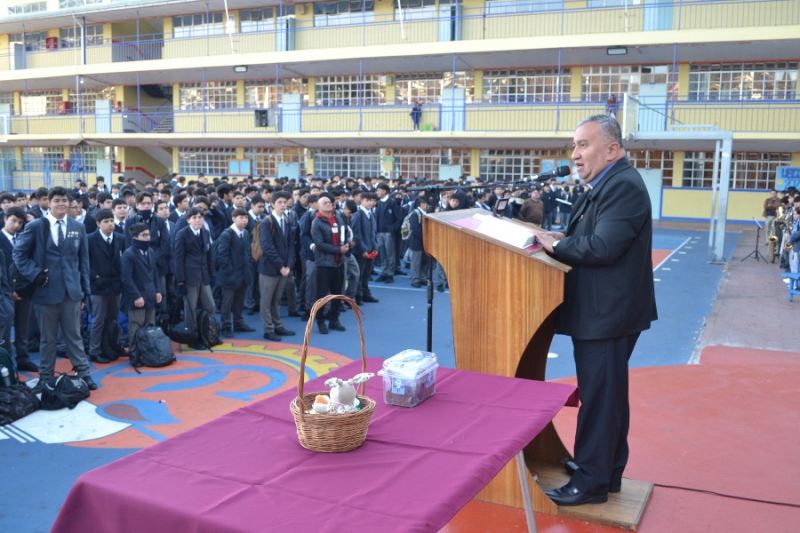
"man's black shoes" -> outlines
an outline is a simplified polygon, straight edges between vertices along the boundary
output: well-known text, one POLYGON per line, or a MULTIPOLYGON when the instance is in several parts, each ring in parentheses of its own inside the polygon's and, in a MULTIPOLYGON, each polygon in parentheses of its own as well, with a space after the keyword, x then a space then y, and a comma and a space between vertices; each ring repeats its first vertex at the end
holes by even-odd
POLYGON ((559 506, 575 506, 589 503, 598 504, 607 502, 608 498, 607 494, 605 495, 594 495, 582 493, 570 482, 558 489, 547 491, 545 493, 551 500, 559 506))
POLYGON ((38 366, 33 363, 32 361, 28 360, 21 361, 17 361, 17 371, 35 372, 39 372, 38 366))
POLYGON ((375 298, 370 294, 371 295, 365 295, 363 298, 363 302, 368 303, 378 303, 379 301, 379 299, 375 298))
POLYGON ((416 288, 420 288, 424 285, 422 283, 416 282, 412 282, 411 285, 412 287, 416 288))
POLYGON ((394 283, 394 277, 392 276, 388 276, 383 280, 385 284, 389 284, 394 283))
POLYGON ((377 282, 381 282, 386 280, 388 276, 382 274, 376 278, 375 281, 377 282))
MULTIPOLYGON (((561 463, 565 468, 566 473, 571 476, 577 472, 579 468, 576 463, 566 458, 562 458, 561 463)), ((614 483, 613 481, 609 486, 609 493, 619 493, 621 490, 621 481, 614 483)))
POLYGON ((444 286, 440 284, 438 285, 436 285, 436 290, 439 292, 444 292, 445 290, 444 286))
POLYGON ((280 328, 275 329, 275 334, 283 336, 294 336, 296 333, 293 331, 288 330, 282 327, 280 328))
POLYGON ((221 330, 221 336, 227 338, 231 338, 235 335, 234 334, 233 330, 229 328, 225 328, 221 330))
POLYGON ((39 380, 32 390, 36 394, 42 393, 44 389, 46 384, 48 384, 52 387, 54 380, 53 378, 39 378, 39 380))
POLYGON ((329 332, 327 325, 323 322, 321 321, 317 323, 319 333, 322 334, 328 334, 329 332))
POLYGON ((346 331, 346 328, 337 320, 333 321, 330 321, 329 326, 330 329, 341 332, 346 331))
POLYGON ((82 377, 83 381, 87 384, 88 389, 91 391, 96 390, 98 389, 98 385, 96 383, 92 378, 92 377, 87 375, 82 377))
POLYGON ((257 331, 253 328, 249 326, 245 325, 234 326, 234 332, 254 332, 257 331))
POLYGON ((266 332, 268 333, 264 333, 263 338, 275 342, 281 342, 282 338, 275 333, 273 332, 266 332))

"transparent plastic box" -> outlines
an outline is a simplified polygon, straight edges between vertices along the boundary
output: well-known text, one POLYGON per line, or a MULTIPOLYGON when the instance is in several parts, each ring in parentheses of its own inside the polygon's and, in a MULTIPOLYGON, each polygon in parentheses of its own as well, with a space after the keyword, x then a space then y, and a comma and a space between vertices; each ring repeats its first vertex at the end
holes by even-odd
POLYGON ((382 370, 377 373, 383 377, 384 391, 384 399, 387 404, 406 407, 413 407, 423 402, 435 392, 436 378, 436 370, 439 366, 434 353, 411 349, 403 351, 389 358, 384 361, 382 370))

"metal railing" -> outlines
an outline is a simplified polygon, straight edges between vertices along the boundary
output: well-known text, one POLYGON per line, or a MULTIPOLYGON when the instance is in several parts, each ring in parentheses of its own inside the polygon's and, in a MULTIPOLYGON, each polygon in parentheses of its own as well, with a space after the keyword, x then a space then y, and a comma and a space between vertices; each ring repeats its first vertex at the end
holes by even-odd
POLYGON ((314 19, 295 19, 294 26, 267 31, 171 38, 163 34, 115 36, 103 45, 86 46, 86 54, 77 53, 74 48, 34 50, 22 46, 0 55, 0 71, 24 68, 44 68, 82 64, 173 59, 281 51, 392 45, 460 40, 476 40, 620 33, 768 27, 800 24, 800 0, 735 0, 708 2, 701 0, 679 0, 672 3, 653 3, 608 7, 566 7, 562 1, 559 9, 552 9, 553 3, 530 2, 528 12, 496 13, 491 1, 484 7, 463 9, 458 16, 441 18, 435 14, 430 19, 394 20, 394 15, 376 15, 369 23, 353 16, 353 24, 334 26, 314 26, 314 19))
MULTIPOLYGON (((166 106, 155 108, 131 108, 108 115, 82 114, 32 116, 11 116, 11 135, 138 134, 160 133, 185 134, 292 134, 336 132, 347 133, 402 133, 414 130, 410 106, 394 105, 337 107, 304 107, 293 110, 275 109, 275 121, 264 127, 257 125, 253 108, 173 110, 166 106)), ((538 103, 472 103, 461 105, 431 104, 423 105, 420 126, 421 132, 572 132, 577 123, 586 116, 606 112, 606 102, 542 102, 538 103)), ((714 124, 720 129, 744 133, 800 133, 800 100, 748 101, 712 101, 667 100, 656 104, 642 97, 647 104, 640 107, 636 121, 648 131, 664 131, 676 124, 714 124), (648 111, 654 111, 654 117, 644 115, 648 111)))

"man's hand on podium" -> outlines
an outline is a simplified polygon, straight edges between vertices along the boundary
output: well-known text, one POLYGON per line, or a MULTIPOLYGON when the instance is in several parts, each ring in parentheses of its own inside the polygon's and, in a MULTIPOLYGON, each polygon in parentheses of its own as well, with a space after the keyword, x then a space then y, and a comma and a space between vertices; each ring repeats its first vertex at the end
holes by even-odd
POLYGON ((553 253, 553 245, 558 241, 564 238, 566 236, 562 233, 558 232, 553 232, 538 231, 534 232, 536 236, 538 241, 542 244, 543 248, 549 253, 553 253))

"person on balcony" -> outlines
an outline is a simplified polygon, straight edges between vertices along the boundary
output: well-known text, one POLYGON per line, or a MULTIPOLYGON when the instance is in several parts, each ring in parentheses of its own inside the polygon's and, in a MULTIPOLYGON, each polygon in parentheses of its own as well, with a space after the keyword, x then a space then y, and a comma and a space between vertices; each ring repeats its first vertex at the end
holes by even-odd
POLYGON ((409 113, 412 118, 414 126, 414 131, 420 131, 420 124, 422 112, 421 105, 418 101, 414 101, 412 111, 409 113))
POLYGON ((607 101, 606 106, 606 114, 611 117, 616 119, 617 112, 618 108, 618 103, 616 95, 611 95, 607 101))

